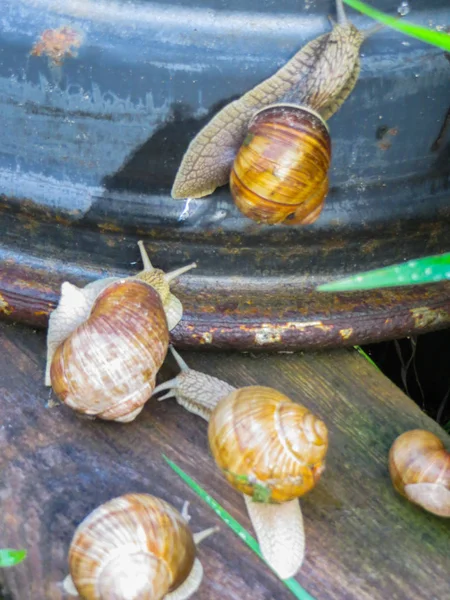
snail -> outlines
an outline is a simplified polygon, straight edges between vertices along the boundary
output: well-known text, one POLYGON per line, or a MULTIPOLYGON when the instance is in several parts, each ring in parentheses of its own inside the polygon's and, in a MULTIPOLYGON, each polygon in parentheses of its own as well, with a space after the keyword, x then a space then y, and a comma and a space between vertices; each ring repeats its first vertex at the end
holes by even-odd
POLYGON ((187 525, 189 518, 186 504, 181 514, 171 505, 164 500, 148 494, 128 494, 113 499, 98 507, 85 518, 75 531, 69 550, 69 576, 62 582, 66 592, 87 600, 183 600, 189 598, 198 588, 202 580, 203 570, 200 562, 196 557, 196 546, 201 540, 215 532, 218 528, 211 528, 193 535, 187 525))
POLYGON ((274 75, 222 109, 193 139, 183 157, 172 188, 172 197, 176 199, 205 197, 229 181, 231 193, 236 204, 243 214, 261 223, 311 224, 320 216, 328 190, 328 173, 331 157, 331 139, 326 121, 337 111, 352 91, 358 79, 360 68, 359 52, 364 39, 382 27, 378 25, 362 33, 347 20, 342 0, 336 0, 337 22, 331 31, 311 41, 274 75))
POLYGON ((389 471, 394 488, 409 500, 430 512, 443 517, 450 517, 450 452, 446 450, 441 440, 431 432, 424 430, 412 430, 404 433, 397 438, 390 449, 389 458, 389 471))
POLYGON ((47 359, 45 383, 52 388, 60 400, 76 411, 103 419, 124 422, 132 421, 140 412, 153 391, 156 375, 166 356, 169 342, 169 330, 175 327, 182 317, 182 304, 170 291, 170 282, 197 265, 192 263, 167 274, 152 266, 141 240, 139 244, 144 270, 135 276, 124 278, 108 278, 92 282, 81 289, 67 282, 62 284, 59 304, 50 316, 47 340, 47 359))
POLYGON ((302 515, 298 498, 312 489, 318 481, 325 468, 325 457, 328 446, 328 431, 326 425, 302 405, 295 403, 279 391, 264 386, 251 386, 238 389, 221 380, 190 369, 175 350, 170 348, 181 370, 177 377, 156 387, 153 394, 169 390, 160 400, 173 397, 185 408, 209 421, 208 428, 209 447, 216 463, 230 484, 244 495, 246 506, 264 558, 282 579, 291 577, 299 570, 304 558, 305 544, 302 515))

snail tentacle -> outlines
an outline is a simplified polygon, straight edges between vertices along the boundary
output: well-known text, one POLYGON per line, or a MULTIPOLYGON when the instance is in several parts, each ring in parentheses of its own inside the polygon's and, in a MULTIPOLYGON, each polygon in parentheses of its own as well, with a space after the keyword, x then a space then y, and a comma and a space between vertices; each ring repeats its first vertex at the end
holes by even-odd
POLYGON ((178 403, 190 412, 208 420, 211 413, 220 400, 236 389, 227 383, 219 379, 191 369, 187 365, 184 361, 174 349, 170 347, 171 352, 182 370, 176 377, 157 386, 152 393, 154 395, 167 390, 169 392, 157 400, 163 400, 169 398, 175 398, 178 403))
POLYGON ((144 245, 144 242, 141 240, 138 241, 138 246, 140 251, 141 257, 142 262, 145 270, 150 272, 154 270, 154 269, 153 265, 152 265, 147 252, 144 245))

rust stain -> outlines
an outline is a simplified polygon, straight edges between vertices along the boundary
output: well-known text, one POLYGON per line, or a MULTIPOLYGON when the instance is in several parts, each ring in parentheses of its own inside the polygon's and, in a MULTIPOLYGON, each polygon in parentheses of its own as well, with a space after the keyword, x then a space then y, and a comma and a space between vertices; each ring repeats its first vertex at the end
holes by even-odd
POLYGON ((431 325, 435 326, 443 323, 447 322, 448 318, 448 314, 444 310, 438 309, 433 309, 425 307, 420 307, 418 308, 414 308, 410 310, 414 323, 415 327, 420 329, 425 328, 431 325))
POLYGON ((6 301, 0 293, 0 312, 4 313, 4 314, 8 315, 12 314, 13 310, 14 310, 6 301))
POLYGON ((349 328, 345 329, 340 329, 339 331, 339 335, 343 338, 341 339, 345 340, 349 339, 353 332, 353 328, 349 328))
POLYGON ((263 326, 262 328, 255 332, 255 343, 258 345, 263 345, 275 343, 282 341, 282 337, 280 332, 274 330, 277 328, 273 326, 265 327, 263 326))
POLYGON ((201 339, 201 343, 212 343, 213 339, 213 336, 211 332, 206 332, 202 334, 201 339))
POLYGON ((384 151, 388 150, 392 145, 392 143, 388 141, 384 141, 386 142, 378 142, 378 144, 377 144, 380 149, 384 151))
POLYGON ((376 133, 376 137, 379 141, 377 143, 378 148, 384 151, 388 150, 392 145, 392 139, 390 138, 397 136, 399 131, 398 127, 392 127, 390 128, 386 126, 381 126, 376 133))
POLYGON ((48 29, 43 32, 39 40, 34 45, 30 54, 33 56, 39 56, 46 55, 54 66, 60 66, 68 56, 73 58, 77 56, 76 48, 81 46, 83 39, 81 33, 68 26, 63 26, 57 29, 48 29))
POLYGON ((112 223, 100 223, 99 222, 98 227, 101 231, 120 232, 123 230, 118 226, 112 223))
POLYGON ((309 322, 290 322, 286 323, 286 329, 291 329, 302 330, 307 328, 311 328, 318 329, 324 331, 331 331, 335 328, 331 325, 325 325, 320 321, 311 321, 309 322))

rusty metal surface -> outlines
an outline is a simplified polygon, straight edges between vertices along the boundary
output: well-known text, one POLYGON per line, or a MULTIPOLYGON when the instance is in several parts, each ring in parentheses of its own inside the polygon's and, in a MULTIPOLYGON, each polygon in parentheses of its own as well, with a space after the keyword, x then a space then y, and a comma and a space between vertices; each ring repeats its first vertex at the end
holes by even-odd
MULTIPOLYGON (((293 350, 305 348, 320 348, 359 344, 408 335, 446 327, 450 324, 450 283, 357 293, 319 294, 312 288, 320 280, 297 277, 236 277, 201 275, 202 258, 208 257, 210 250, 191 248, 191 253, 200 263, 195 273, 182 278, 174 287, 185 308, 183 320, 172 332, 172 341, 181 347, 228 348, 243 350, 293 350)), ((45 327, 49 313, 57 303, 61 283, 66 279, 80 286, 99 277, 133 275, 139 268, 136 243, 117 233, 104 233, 95 253, 89 253, 75 264, 65 260, 64 252, 53 253, 45 235, 35 238, 44 242, 48 251, 45 257, 20 253, 0 252, 3 267, 0 273, 0 314, 3 319, 24 322, 36 327, 45 327), (107 264, 113 255, 106 251, 120 247, 122 259, 131 258, 127 267, 116 268, 107 264)), ((148 244, 156 265, 171 268, 186 262, 186 245, 179 249, 175 243, 158 243, 148 244), (172 250, 171 261, 167 261, 169 248, 172 250)), ((234 255, 224 253, 223 261, 233 263, 234 255)), ((63 232, 75 234, 70 228, 62 228, 63 232)), ((330 257, 338 250, 329 247, 330 257)))
MULTIPOLYGON (((306 42, 329 29, 332 0, 313 0, 300 8, 295 0, 284 0, 280 6, 268 1, 202 0, 127 4, 105 1, 69 1, 58 6, 46 0, 3 0, 3 27, 0 33, 0 101, 2 141, 0 152, 0 317, 45 328, 48 314, 57 301, 61 281, 68 280, 81 285, 97 277, 138 271, 137 239, 144 239, 155 264, 167 270, 196 259, 200 266, 176 285, 185 307, 185 317, 172 336, 180 346, 247 349, 291 349, 359 344, 449 326, 449 289, 448 284, 357 294, 314 294, 315 285, 332 278, 409 259, 450 250, 450 141, 444 132, 437 152, 430 150, 445 118, 450 90, 450 72, 443 52, 387 30, 369 39, 363 49, 361 77, 352 95, 330 122, 333 144, 329 199, 319 220, 309 227, 260 226, 242 216, 232 204, 227 187, 219 190, 210 199, 180 202, 170 199, 170 190, 179 161, 190 140, 218 108, 274 72, 306 42)), ((413 7, 415 22, 448 24, 447 0, 418 1, 413 7)), ((357 27, 368 26, 366 18, 350 14, 357 27)), ((393 10, 388 0, 380 0, 380 9, 393 10)))

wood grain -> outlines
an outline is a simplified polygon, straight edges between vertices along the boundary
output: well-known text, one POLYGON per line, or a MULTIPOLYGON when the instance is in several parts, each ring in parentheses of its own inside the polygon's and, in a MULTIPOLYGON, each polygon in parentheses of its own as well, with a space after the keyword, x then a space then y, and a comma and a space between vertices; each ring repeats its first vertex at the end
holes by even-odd
MULTIPOLYGON (((65 407, 47 408, 49 394, 43 383, 46 335, 21 326, 0 324, 0 502, 0 547, 28 548, 28 558, 20 566, 0 571, 4 597, 10 600, 61 600, 66 597, 59 585, 67 572, 67 549, 76 526, 90 511, 104 501, 127 492, 146 492, 158 495, 180 509, 184 500, 190 500, 193 531, 218 523, 221 532, 203 542, 198 552, 206 574, 196 600, 287 600, 293 596, 265 566, 165 464, 160 453, 167 454, 225 506, 245 527, 250 528, 242 497, 231 489, 217 472, 207 449, 206 423, 178 406, 172 399, 161 403, 151 400, 135 422, 124 425, 82 419, 65 407)), ((191 367, 221 377, 234 386, 253 384, 270 385, 311 408, 324 419, 330 430, 330 446, 326 471, 317 487, 302 500, 307 540, 307 557, 297 578, 303 587, 318 600, 449 599, 450 545, 450 520, 440 519, 415 507, 393 491, 387 469, 387 455, 394 438, 407 429, 421 427, 436 432, 449 447, 449 437, 408 398, 355 351, 345 349, 328 353, 287 355, 182 354, 191 367)), ((159 380, 169 378, 176 370, 169 358, 159 380)))

